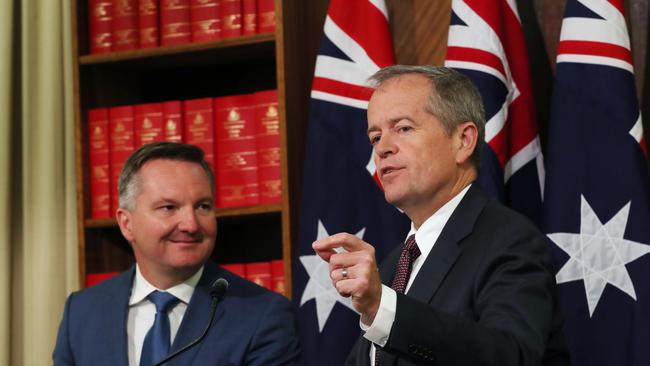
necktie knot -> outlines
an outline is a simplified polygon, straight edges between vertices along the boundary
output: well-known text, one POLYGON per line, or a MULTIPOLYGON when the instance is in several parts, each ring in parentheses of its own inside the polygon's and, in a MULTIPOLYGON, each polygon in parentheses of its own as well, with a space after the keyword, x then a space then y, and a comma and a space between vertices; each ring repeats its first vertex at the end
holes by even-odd
POLYGON ((167 292, 154 291, 148 295, 148 299, 153 302, 156 308, 156 313, 167 313, 171 306, 172 306, 178 302, 178 299, 173 295, 167 292))
POLYGON ((407 252, 411 259, 411 261, 413 261, 419 257, 421 253, 415 239, 415 234, 411 234, 407 239, 404 249, 407 252))

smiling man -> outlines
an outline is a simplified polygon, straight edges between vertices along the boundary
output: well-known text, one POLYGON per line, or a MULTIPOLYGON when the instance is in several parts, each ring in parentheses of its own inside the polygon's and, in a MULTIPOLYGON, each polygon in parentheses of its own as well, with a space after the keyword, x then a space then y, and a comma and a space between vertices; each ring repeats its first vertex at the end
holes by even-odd
POLYGON ((441 67, 396 65, 380 70, 370 79, 377 85, 368 105, 368 137, 374 149, 373 157, 387 201, 404 211, 413 223, 406 241, 387 257, 378 271, 373 246, 350 234, 340 233, 314 242, 313 248, 329 265, 332 282, 341 295, 351 297, 355 309, 361 314, 360 325, 365 332, 349 356, 346 364, 359 366, 428 364, 437 365, 568 365, 569 361, 561 331, 561 321, 556 308, 554 276, 551 272, 551 260, 543 235, 522 216, 488 198, 474 182, 477 177, 485 123, 481 97, 468 78, 453 70, 441 67), (347 252, 335 252, 338 247, 346 248, 347 252))
POLYGON ((212 320, 212 326, 203 341, 164 365, 294 365, 298 356, 298 345, 292 313, 287 299, 240 278, 210 262, 209 258, 215 246, 217 227, 214 211, 214 177, 199 148, 191 145, 162 142, 145 145, 133 153, 126 162, 119 179, 119 208, 116 214, 121 232, 131 245, 137 263, 125 273, 92 287, 73 294, 67 300, 53 356, 54 365, 111 365, 150 366, 197 339, 212 320), (213 321, 210 316, 213 291, 211 286, 219 277, 231 284, 218 306, 213 321))

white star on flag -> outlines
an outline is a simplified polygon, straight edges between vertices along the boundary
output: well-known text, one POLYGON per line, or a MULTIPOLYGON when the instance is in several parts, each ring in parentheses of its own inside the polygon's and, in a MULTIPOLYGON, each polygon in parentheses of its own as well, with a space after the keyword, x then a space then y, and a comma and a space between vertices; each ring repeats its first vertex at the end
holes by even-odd
POLYGON ((581 222, 580 233, 551 233, 547 236, 571 257, 557 273, 556 278, 558 284, 578 280, 583 280, 588 304, 590 317, 592 316, 607 283, 619 288, 636 301, 636 294, 635 289, 625 265, 650 252, 650 246, 623 238, 628 219, 630 206, 630 201, 604 225, 603 225, 585 198, 581 194, 581 222))
MULTIPOLYGON (((316 303, 317 318, 319 327, 319 332, 322 332, 325 324, 329 317, 336 301, 356 312, 353 306, 350 298, 346 298, 339 295, 332 283, 330 277, 329 265, 317 255, 300 256, 300 261, 309 275, 309 280, 302 295, 300 305, 301 306, 311 299, 315 299, 316 303)), ((320 220, 318 222, 318 229, 317 240, 330 236, 320 220)), ((362 239, 365 229, 365 227, 355 234, 358 238, 362 239)), ((344 251, 344 248, 338 248, 337 252, 344 251)))

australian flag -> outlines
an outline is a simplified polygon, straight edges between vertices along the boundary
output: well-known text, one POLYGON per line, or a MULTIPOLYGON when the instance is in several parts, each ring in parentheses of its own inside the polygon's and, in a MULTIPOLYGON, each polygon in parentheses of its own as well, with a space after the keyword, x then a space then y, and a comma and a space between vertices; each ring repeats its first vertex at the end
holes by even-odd
POLYGON ((395 208, 387 203, 376 181, 375 168, 372 159, 372 149, 367 136, 367 104, 372 91, 367 84, 367 78, 383 67, 393 64, 394 59, 386 6, 383 0, 332 0, 329 6, 312 86, 310 115, 304 172, 299 242, 294 254, 293 273, 293 300, 297 310, 304 365, 342 365, 350 350, 360 333, 359 316, 353 309, 350 299, 339 296, 330 281, 328 265, 314 253, 311 244, 317 239, 340 232, 351 233, 374 245, 379 261, 393 247, 403 241, 409 227, 409 220, 395 208))
POLYGON ((547 171, 544 208, 544 228, 549 238, 558 269, 556 276, 561 308, 565 318, 565 334, 574 365, 627 365, 650 365, 650 254, 650 189, 640 113, 635 88, 630 44, 624 16, 623 0, 567 0, 557 57, 556 79, 546 155, 547 171))
POLYGON ((468 76, 474 83, 481 94, 486 113, 485 143, 482 149, 482 158, 478 182, 485 190, 509 206, 528 216, 537 223, 541 222, 541 209, 543 194, 544 168, 540 140, 538 134, 526 46, 520 19, 515 1, 503 0, 453 0, 447 52, 445 65, 454 68, 468 76))

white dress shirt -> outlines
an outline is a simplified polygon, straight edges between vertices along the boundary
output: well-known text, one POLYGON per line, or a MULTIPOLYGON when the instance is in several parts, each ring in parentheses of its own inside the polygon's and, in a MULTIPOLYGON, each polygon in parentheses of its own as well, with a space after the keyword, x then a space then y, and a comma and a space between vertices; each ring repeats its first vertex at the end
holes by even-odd
POLYGON ((156 288, 143 277, 137 263, 129 303, 127 326, 128 356, 129 366, 139 366, 144 340, 147 333, 152 326, 154 322, 156 311, 155 305, 147 299, 147 296, 154 291, 168 292, 180 300, 168 313, 170 325, 170 344, 172 344, 180 325, 195 288, 203 272, 202 266, 194 275, 184 282, 168 289, 164 291, 156 288))
MULTIPOLYGON (((409 289, 447 222, 468 190, 471 185, 469 185, 439 209, 422 224, 417 231, 412 222, 411 229, 406 238, 415 233, 416 243, 421 253, 419 257, 413 261, 412 269, 406 286, 405 293, 408 293, 409 289)), ((382 347, 387 343, 395 318, 397 293, 390 287, 382 284, 382 290, 379 308, 373 323, 369 326, 360 322, 361 329, 365 331, 364 337, 371 341, 370 356, 370 365, 374 366, 376 344, 382 347)))

